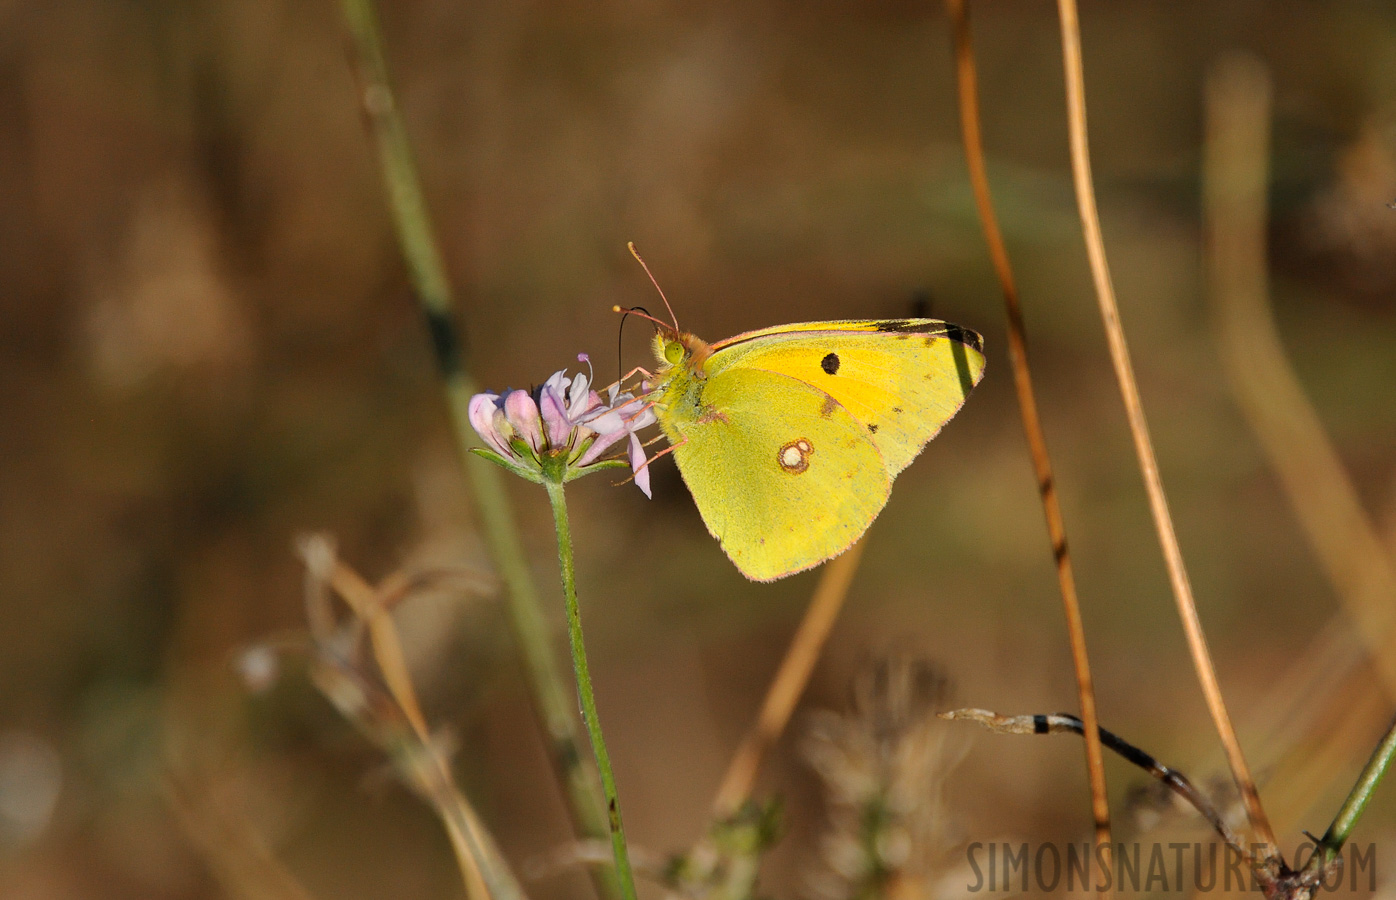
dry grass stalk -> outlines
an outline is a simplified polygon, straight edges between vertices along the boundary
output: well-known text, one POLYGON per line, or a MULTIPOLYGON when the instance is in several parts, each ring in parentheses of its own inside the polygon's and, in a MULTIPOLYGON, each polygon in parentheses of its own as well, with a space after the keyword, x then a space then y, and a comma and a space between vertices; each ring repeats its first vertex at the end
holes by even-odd
POLYGON ((343 715, 389 755, 405 780, 434 808, 447 831, 471 900, 527 900, 495 841, 455 783, 447 759, 429 731, 414 691, 390 608, 405 597, 412 580, 394 575, 376 589, 336 558, 332 542, 321 535, 303 539, 300 549, 307 568, 307 617, 312 626, 311 678, 343 715), (334 615, 330 587, 349 605, 355 616, 341 624, 334 615), (366 629, 377 672, 371 671, 362 657, 361 642, 366 629))
POLYGON ((1167 504, 1119 313, 1104 247, 1092 181, 1088 142, 1078 15, 1075 0, 1058 0, 1064 63, 1072 167, 1078 204, 1092 275, 1114 367, 1176 603, 1197 676, 1256 839, 1275 849, 1275 838, 1226 707, 1199 618, 1189 580, 1167 504))
POLYGON ((1283 715, 1285 730, 1292 735, 1296 718, 1320 728, 1319 746, 1303 745, 1304 762, 1285 761, 1275 778, 1284 793, 1281 813, 1291 817, 1304 813, 1316 797, 1323 773, 1337 770, 1385 716, 1396 691, 1396 650, 1391 641, 1396 619, 1396 572, 1386 545, 1363 508, 1316 411, 1287 358, 1270 303, 1266 240, 1271 88, 1268 74, 1259 59, 1237 54, 1215 64, 1207 80, 1204 161, 1204 207, 1207 241, 1207 273, 1222 359, 1238 405, 1274 469, 1309 542, 1334 587, 1355 635, 1346 627, 1330 627, 1331 640, 1319 641, 1295 669, 1295 680, 1286 689, 1290 704, 1303 704, 1298 715, 1283 715), (1374 689, 1350 643, 1354 636, 1366 647, 1384 696, 1374 689), (1334 722, 1333 698, 1343 697, 1334 722))
POLYGON ((1239 406, 1275 470, 1308 540, 1380 674, 1388 696, 1396 699, 1396 568, 1344 468, 1314 408, 1287 359, 1269 301, 1266 237, 1270 87, 1268 75, 1258 59, 1236 56, 1218 63, 1208 81, 1204 198, 1207 221, 1207 268, 1224 365, 1239 406))

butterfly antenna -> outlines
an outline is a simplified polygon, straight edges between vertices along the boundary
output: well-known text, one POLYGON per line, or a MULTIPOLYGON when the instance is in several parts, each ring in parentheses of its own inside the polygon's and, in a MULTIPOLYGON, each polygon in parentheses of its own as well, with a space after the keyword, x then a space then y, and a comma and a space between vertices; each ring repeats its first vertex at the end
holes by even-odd
MULTIPOLYGON (((617 369, 618 373, 623 373, 623 330, 625 321, 629 314, 634 313, 638 315, 642 314, 648 318, 652 318, 643 307, 625 308, 613 305, 613 311, 624 312, 618 331, 617 358, 617 369)), ((628 376, 621 374, 616 381, 617 385, 628 376)))
POLYGON ((627 316, 632 315, 651 321, 660 327, 667 330, 672 330, 673 326, 658 319, 651 315, 642 307, 635 307, 631 308, 614 305, 612 308, 613 312, 621 313, 627 316))
POLYGON ((655 287, 670 314, 673 324, 673 329, 676 334, 680 332, 676 316, 662 289, 646 264, 640 255, 633 241, 627 243, 628 248, 634 257, 640 264, 655 287))

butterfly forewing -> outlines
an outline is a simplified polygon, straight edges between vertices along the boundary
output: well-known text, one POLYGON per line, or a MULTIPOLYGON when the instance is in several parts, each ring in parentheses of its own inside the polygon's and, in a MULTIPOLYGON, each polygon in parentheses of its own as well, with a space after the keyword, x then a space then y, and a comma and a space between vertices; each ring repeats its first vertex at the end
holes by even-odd
POLYGON ((705 367, 713 378, 727 371, 768 371, 796 379, 831 397, 849 413, 881 454, 890 477, 897 475, 956 412, 982 376, 984 363, 979 335, 936 319, 829 321, 779 327, 737 336, 716 345, 705 367))

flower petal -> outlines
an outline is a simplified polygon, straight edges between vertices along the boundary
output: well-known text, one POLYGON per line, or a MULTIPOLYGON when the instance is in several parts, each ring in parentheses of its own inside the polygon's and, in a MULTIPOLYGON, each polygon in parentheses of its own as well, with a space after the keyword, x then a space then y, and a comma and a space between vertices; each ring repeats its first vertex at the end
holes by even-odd
POLYGON ((616 443, 624 438, 628 432, 622 429, 609 432, 598 432, 596 438, 586 451, 576 462, 577 467, 585 466, 593 462, 616 443))
POLYGON ((627 428, 632 431, 637 431, 655 424, 657 420, 651 404, 640 398, 635 398, 628 394, 621 394, 621 404, 612 406, 612 411, 623 417, 627 428))
POLYGON ((652 499, 649 470, 643 447, 639 439, 635 434, 630 433, 629 456, 636 484, 648 499, 652 499))
POLYGON ((489 440, 489 434, 493 432, 491 417, 498 404, 498 395, 492 392, 484 392, 473 395, 469 401, 468 412, 470 422, 482 439, 489 440))
POLYGON ((585 427, 600 434, 611 434, 627 431, 627 424, 623 416, 611 409, 603 408, 597 410, 589 417, 584 420, 585 427))
POLYGON ((504 399, 504 412, 509 422, 535 453, 541 452, 544 444, 539 411, 537 404, 527 391, 516 390, 509 393, 504 399))
POLYGON ((499 411, 499 396, 492 391, 473 395, 469 403, 469 419, 476 432, 487 445, 507 458, 512 458, 514 455, 508 446, 506 438, 500 433, 496 425, 496 415, 499 411))
POLYGON ((585 382, 585 377, 580 375, 570 380, 563 369, 550 376, 538 392, 538 401, 550 447, 555 449, 567 446, 573 423, 569 408, 569 383, 574 384, 578 380, 585 382))
POLYGON ((639 430, 656 424, 658 420, 651 403, 643 403, 637 411, 630 412, 630 428, 633 430, 639 430))
POLYGON ((543 390, 539 400, 539 406, 543 423, 546 431, 549 447, 555 449, 566 446, 572 430, 572 424, 569 420, 566 410, 554 392, 543 390))
POLYGON ((583 373, 579 373, 573 378, 568 394, 568 404, 567 409, 569 418, 575 422, 590 406, 590 399, 594 392, 588 392, 588 376, 583 373))
POLYGON ((541 389, 544 392, 551 392, 560 399, 566 394, 570 379, 566 375, 566 369, 553 373, 544 383, 541 389))

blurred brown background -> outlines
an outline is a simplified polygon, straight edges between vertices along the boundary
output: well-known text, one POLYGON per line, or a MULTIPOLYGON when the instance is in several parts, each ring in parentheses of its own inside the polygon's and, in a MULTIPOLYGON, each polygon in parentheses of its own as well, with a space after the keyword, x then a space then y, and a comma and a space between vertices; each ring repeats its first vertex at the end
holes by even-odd
MULTIPOLYGON (((229 796, 250 830, 316 898, 456 897, 461 891, 449 849, 428 809, 382 773, 382 757, 340 720, 293 666, 269 693, 248 697, 229 667, 239 647, 304 623, 295 535, 310 529, 335 534, 344 558, 374 579, 405 565, 484 565, 424 330, 393 240, 335 3, 61 1, 0 4, 0 762, 0 897, 198 898, 228 896, 200 836, 229 796)), ((845 709, 850 677, 863 661, 891 651, 923 653, 946 667, 960 703, 1018 713, 1077 708, 1051 559, 1004 355, 1003 316, 968 189, 958 134, 947 23, 938 3, 452 3, 424 0, 383 9, 389 52, 481 384, 526 387, 588 351, 602 379, 614 377, 618 304, 657 306, 624 242, 637 241, 686 327, 709 339, 792 320, 933 313, 986 334, 989 375, 963 412, 899 480, 804 706, 845 709)), ((1201 263, 1199 175, 1203 75, 1222 50, 1250 48, 1271 66, 1276 89, 1270 232, 1274 306, 1288 350, 1373 518, 1396 534, 1396 211, 1396 13, 1386 4, 1087 4, 1082 11, 1090 123, 1105 237, 1178 529, 1227 695, 1262 780, 1322 737, 1267 717, 1266 699, 1339 609, 1277 482, 1235 407, 1219 365, 1201 263)), ((1043 410, 1072 541, 1104 722, 1203 781, 1221 770, 1215 740, 1191 675, 1095 310, 1068 175, 1057 23, 1050 3, 974 3, 990 174, 1022 289, 1043 410)), ((658 854, 693 843, 728 757, 752 716, 817 575, 749 585, 707 536, 671 463, 657 467, 654 502, 598 476, 571 491, 592 666, 633 843, 658 854)), ((457 775, 519 866, 569 837, 497 598, 441 595, 407 605, 401 623, 429 716, 458 736, 457 775)), ((1080 840, 1090 820, 1079 741, 967 735, 969 757, 948 779, 949 812, 962 839, 1080 840)), ((802 711, 761 782, 785 797, 789 832, 767 863, 764 891, 779 898, 806 897, 824 813, 819 785, 797 750, 802 711)), ((1326 769, 1262 792, 1291 798, 1274 824, 1287 841, 1323 829, 1385 721, 1386 712, 1347 727, 1326 769)), ((552 532, 542 491, 511 483, 537 575, 561 620, 552 532)), ((592 896, 575 872, 526 884, 538 899, 592 896)), ((1396 809, 1387 789, 1362 824, 1358 840, 1380 840, 1396 809)), ((625 367, 647 361, 642 327, 625 333, 625 367)), ((1109 760, 1115 798, 1143 777, 1109 760)))

